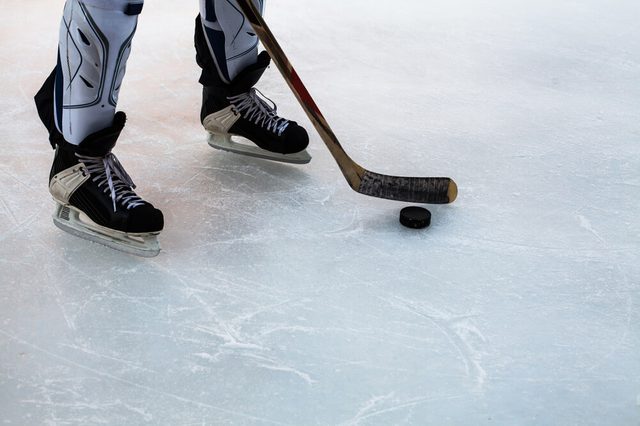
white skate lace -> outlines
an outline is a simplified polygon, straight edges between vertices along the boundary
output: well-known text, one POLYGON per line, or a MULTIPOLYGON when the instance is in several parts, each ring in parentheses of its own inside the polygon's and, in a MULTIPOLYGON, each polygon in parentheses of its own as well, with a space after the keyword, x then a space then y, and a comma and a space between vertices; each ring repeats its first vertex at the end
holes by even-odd
POLYGON ((289 120, 277 116, 277 106, 272 100, 268 98, 257 89, 251 88, 249 92, 227 98, 246 119, 280 136, 285 131, 289 124, 289 120))
POLYGON ((144 201, 132 191, 136 187, 131 178, 124 169, 114 154, 110 153, 103 157, 89 157, 76 154, 78 159, 85 164, 87 172, 93 177, 91 181, 96 182, 99 188, 105 185, 104 193, 110 192, 111 200, 112 198, 114 212, 117 212, 117 202, 119 201, 128 209, 143 205, 144 201))

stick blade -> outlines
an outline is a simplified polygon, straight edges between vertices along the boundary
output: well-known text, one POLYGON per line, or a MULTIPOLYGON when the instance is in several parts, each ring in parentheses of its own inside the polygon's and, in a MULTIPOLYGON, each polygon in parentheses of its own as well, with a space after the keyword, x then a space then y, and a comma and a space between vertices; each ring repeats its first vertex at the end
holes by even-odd
POLYGON ((447 204, 453 202, 457 196, 457 185, 452 179, 445 177, 401 177, 384 175, 366 170, 356 191, 362 194, 380 198, 407 202, 431 204, 447 204))

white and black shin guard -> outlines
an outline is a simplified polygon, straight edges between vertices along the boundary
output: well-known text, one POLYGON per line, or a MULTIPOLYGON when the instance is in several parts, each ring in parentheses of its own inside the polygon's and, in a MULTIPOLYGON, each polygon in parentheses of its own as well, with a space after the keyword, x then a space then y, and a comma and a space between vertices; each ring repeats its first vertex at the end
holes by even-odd
POLYGON ((138 15, 142 12, 143 0, 67 0, 60 29, 58 65, 56 69, 54 97, 54 112, 55 126, 67 142, 77 145, 89 135, 110 126, 113 121, 119 94, 131 48, 131 43, 136 29, 138 15))
MULTIPOLYGON (((251 26, 244 16, 234 0, 200 0, 200 22, 205 38, 207 47, 222 82, 228 84, 245 68, 256 63, 257 59, 257 53, 258 39, 251 26)), ((253 0, 262 13, 264 6, 264 0, 253 0)))

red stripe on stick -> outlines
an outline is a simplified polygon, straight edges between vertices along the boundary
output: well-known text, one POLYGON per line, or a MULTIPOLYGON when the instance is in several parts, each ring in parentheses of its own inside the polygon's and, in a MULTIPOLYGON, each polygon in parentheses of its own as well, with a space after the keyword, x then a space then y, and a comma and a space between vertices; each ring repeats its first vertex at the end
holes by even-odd
POLYGON ((318 107, 299 77, 295 69, 291 69, 291 82, 295 90, 298 94, 305 105, 315 112, 318 116, 323 117, 318 107))

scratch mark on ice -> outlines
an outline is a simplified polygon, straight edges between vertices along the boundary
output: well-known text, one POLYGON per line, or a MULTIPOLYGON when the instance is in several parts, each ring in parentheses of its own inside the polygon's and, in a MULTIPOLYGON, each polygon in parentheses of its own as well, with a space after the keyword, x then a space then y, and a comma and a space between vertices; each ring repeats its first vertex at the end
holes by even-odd
POLYGON ((80 369, 91 373, 103 378, 137 388, 149 393, 173 399, 180 402, 214 410, 230 415, 236 416, 242 419, 273 424, 285 425, 285 423, 280 422, 242 412, 213 405, 185 397, 169 392, 157 389, 128 380, 103 371, 92 368, 51 352, 17 336, 0 329, 0 334, 14 341, 31 348, 51 358, 58 360, 65 364, 72 365, 80 369))
POLYGON ((243 354, 245 357, 257 360, 256 366, 262 368, 269 370, 283 372, 292 374, 300 378, 309 385, 317 383, 310 375, 292 367, 282 365, 275 360, 262 356, 254 354, 243 354))
POLYGON ((384 396, 375 397, 366 402, 363 408, 361 408, 355 417, 340 424, 343 425, 348 426, 360 424, 364 420, 391 412, 414 407, 418 405, 425 404, 430 402, 457 399, 462 398, 459 396, 432 397, 426 397, 416 398, 402 402, 397 403, 387 407, 383 407, 376 409, 376 406, 383 405, 385 401, 389 400, 393 395, 394 393, 384 396))
POLYGON ((606 241, 596 232, 591 223, 585 216, 581 215, 577 215, 577 217, 579 221, 581 227, 590 232, 595 236, 602 242, 604 243, 606 241))
POLYGON ((405 310, 428 320, 445 336, 451 345, 459 355, 464 365, 467 376, 473 379, 476 384, 476 391, 482 391, 486 382, 487 374, 481 364, 483 352, 475 348, 474 341, 484 344, 486 340, 480 331, 470 322, 468 315, 458 316, 439 311, 433 307, 423 306, 415 306, 414 302, 397 297, 394 297, 399 303, 388 302, 401 309, 405 310))

